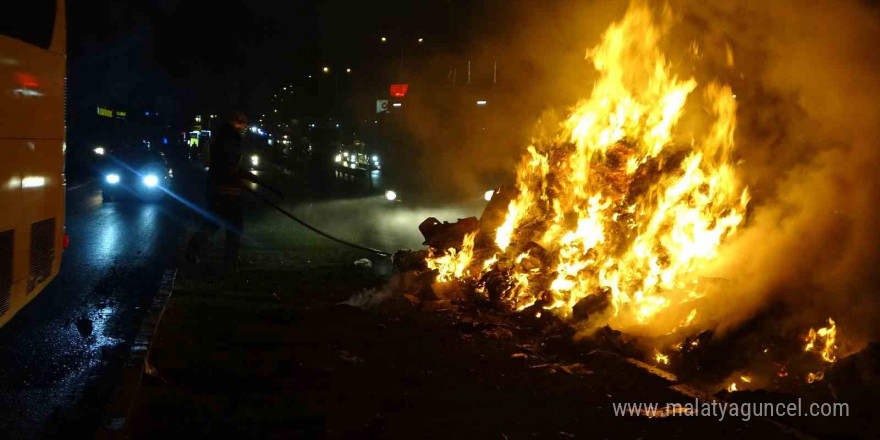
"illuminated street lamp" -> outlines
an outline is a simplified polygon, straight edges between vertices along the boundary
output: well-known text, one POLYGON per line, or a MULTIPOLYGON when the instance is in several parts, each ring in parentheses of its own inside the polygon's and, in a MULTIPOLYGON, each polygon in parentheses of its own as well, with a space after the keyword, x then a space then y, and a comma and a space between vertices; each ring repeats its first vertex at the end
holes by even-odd
POLYGON ((351 69, 349 68, 347 68, 346 70, 347 71, 345 72, 350 74, 351 73, 351 69))
POLYGON ((422 38, 420 38, 417 40, 419 44, 420 43, 421 43, 425 40, 422 38))
POLYGON ((325 66, 326 67, 323 67, 322 71, 325 73, 329 73, 330 70, 329 67, 325 66))
POLYGON ((383 43, 387 42, 387 38, 385 37, 381 37, 381 42, 383 43))

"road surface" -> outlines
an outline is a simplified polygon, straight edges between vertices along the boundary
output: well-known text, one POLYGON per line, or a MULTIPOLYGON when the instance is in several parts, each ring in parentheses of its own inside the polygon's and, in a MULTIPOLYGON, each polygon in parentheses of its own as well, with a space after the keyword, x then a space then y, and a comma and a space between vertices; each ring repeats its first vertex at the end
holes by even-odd
POLYGON ((64 252, 60 274, 48 287, 0 331, 0 430, 5 438, 38 438, 93 430, 100 420, 101 404, 117 379, 124 358, 164 271, 173 266, 177 243, 182 227, 179 209, 172 204, 146 204, 135 202, 103 203, 99 187, 93 183, 68 189, 66 226, 71 246, 64 252))
MULTIPOLYGON (((163 203, 142 203, 135 201, 103 203, 99 186, 93 183, 68 188, 66 228, 71 239, 58 278, 0 331, 0 430, 5 438, 42 438, 64 434, 90 438, 101 422, 101 415, 113 389, 121 380, 122 366, 164 272, 176 266, 178 249, 189 226, 190 231, 201 217, 193 210, 169 197, 163 203)), ((261 171, 261 176, 279 187, 289 197, 280 204, 298 216, 336 236, 375 248, 389 250, 420 246, 422 239, 416 226, 429 215, 454 222, 459 217, 478 215, 485 203, 477 197, 456 207, 427 206, 403 193, 401 202, 387 202, 378 187, 370 195, 353 189, 349 183, 338 183, 333 191, 309 190, 295 177, 276 169, 261 171)), ((350 257, 349 249, 304 229, 251 196, 244 201, 246 215, 243 264, 304 264, 350 257), (255 256, 273 261, 252 261, 255 256)), ((204 206, 203 193, 204 171, 192 168, 178 176, 175 195, 198 206, 204 206)))

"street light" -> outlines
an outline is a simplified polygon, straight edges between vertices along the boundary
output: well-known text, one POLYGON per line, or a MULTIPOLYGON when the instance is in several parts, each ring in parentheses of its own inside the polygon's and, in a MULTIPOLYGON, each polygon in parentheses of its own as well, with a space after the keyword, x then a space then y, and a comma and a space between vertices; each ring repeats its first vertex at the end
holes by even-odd
POLYGON ((346 71, 346 73, 351 73, 351 69, 349 68, 347 68, 346 71))
POLYGON ((423 38, 419 38, 418 41, 418 43, 421 43, 425 40, 423 38))
POLYGON ((322 67, 324 68, 322 69, 324 73, 329 73, 329 67, 325 66, 326 67, 322 67))
POLYGON ((383 43, 387 42, 387 38, 385 37, 381 37, 381 42, 383 43))

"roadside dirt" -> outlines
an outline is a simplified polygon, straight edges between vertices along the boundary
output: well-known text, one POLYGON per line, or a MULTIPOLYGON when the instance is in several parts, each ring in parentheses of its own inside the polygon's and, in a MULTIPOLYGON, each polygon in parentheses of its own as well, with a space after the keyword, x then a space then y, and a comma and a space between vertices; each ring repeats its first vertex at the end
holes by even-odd
POLYGON ((251 270, 222 282, 182 277, 169 304, 150 360, 160 375, 149 378, 142 387, 130 422, 134 438, 237 436, 245 438, 499 438, 703 438, 708 434, 721 438, 786 438, 779 428, 761 420, 739 421, 673 417, 661 419, 615 416, 611 403, 684 401, 689 399, 669 388, 669 383, 603 352, 585 353, 575 362, 550 355, 529 332, 494 319, 475 321, 435 303, 428 311, 400 296, 366 309, 342 304, 356 293, 381 286, 383 282, 349 264, 270 271, 251 270))

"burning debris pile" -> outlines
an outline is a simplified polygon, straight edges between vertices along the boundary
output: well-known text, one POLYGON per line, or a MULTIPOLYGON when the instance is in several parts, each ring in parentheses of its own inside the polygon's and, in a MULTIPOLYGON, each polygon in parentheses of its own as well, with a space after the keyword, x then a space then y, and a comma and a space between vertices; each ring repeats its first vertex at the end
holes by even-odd
POLYGON ((498 305, 517 310, 532 308, 639 333, 665 334, 700 319, 698 300, 708 293, 698 278, 702 268, 717 256, 719 248, 742 224, 749 199, 747 190, 738 182, 733 158, 736 102, 730 87, 713 82, 701 88, 702 99, 713 121, 689 140, 675 130, 690 96, 699 89, 696 80, 676 77, 658 46, 665 25, 658 25, 647 7, 632 7, 622 21, 611 26, 588 56, 599 75, 590 97, 578 103, 553 139, 537 139, 519 165, 516 188, 498 190, 480 222, 467 221, 471 228, 456 244, 435 246, 429 238, 428 268, 438 271, 437 282, 459 281, 468 284, 498 305))
MULTIPOLYGON (((695 79, 678 77, 658 46, 671 19, 667 10, 658 22, 647 6, 633 5, 621 21, 610 26, 588 56, 598 75, 590 96, 576 104, 553 137, 535 139, 520 162, 515 186, 497 189, 480 219, 470 218, 447 224, 431 217, 420 225, 428 251, 395 254, 397 270, 414 274, 421 298, 454 295, 480 301, 496 310, 535 317, 548 316, 571 325, 579 335, 617 341, 622 333, 651 342, 641 344, 642 358, 664 369, 676 363, 679 372, 695 369, 718 353, 702 349, 713 336, 713 308, 724 303, 725 293, 736 287, 728 280, 706 276, 706 270, 746 221, 749 198, 748 189, 739 181, 734 139, 737 100, 729 86, 713 81, 701 86, 695 79), (679 123, 688 111, 698 113, 699 128, 679 129, 679 123)), ((775 344, 757 344, 757 355, 771 353, 766 372, 736 372, 722 380, 731 392, 768 383, 757 375, 801 383, 822 380, 829 365, 836 361, 836 326, 830 318, 828 327, 810 331, 803 342, 798 335, 775 344), (797 352, 805 358, 794 377, 787 359, 797 352)))

